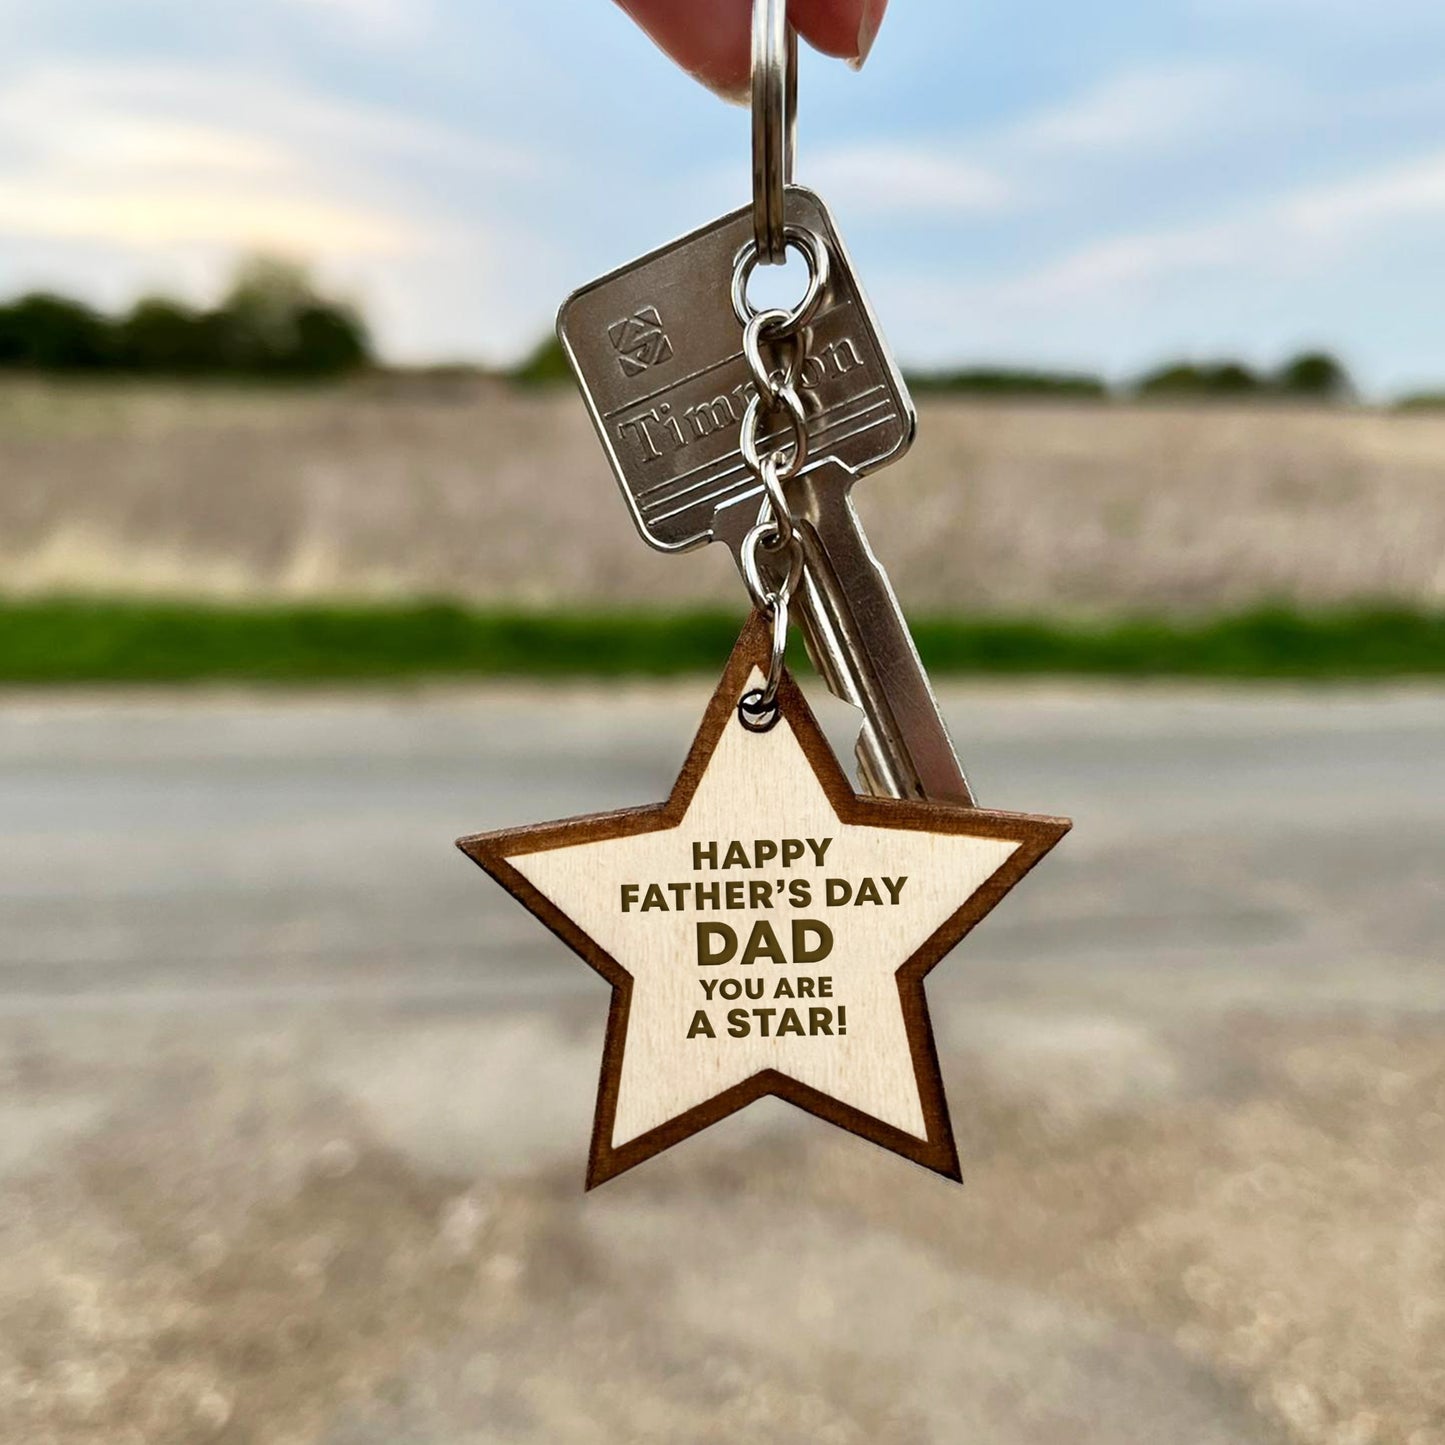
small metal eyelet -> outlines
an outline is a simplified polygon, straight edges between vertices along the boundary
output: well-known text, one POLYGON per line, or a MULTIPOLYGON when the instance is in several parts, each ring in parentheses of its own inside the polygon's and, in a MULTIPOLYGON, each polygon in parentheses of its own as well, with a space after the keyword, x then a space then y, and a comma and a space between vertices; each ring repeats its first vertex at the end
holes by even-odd
POLYGON ((781 716, 781 708, 776 698, 770 703, 764 703, 764 689, 752 689, 741 697, 738 706, 739 721, 745 729, 756 734, 767 733, 775 727, 781 716))

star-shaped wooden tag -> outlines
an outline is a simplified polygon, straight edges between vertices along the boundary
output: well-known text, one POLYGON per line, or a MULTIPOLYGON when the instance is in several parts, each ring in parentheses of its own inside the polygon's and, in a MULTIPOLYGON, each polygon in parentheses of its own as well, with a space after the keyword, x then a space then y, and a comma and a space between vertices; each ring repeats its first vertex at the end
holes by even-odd
POLYGON ((925 975, 1064 836, 1067 820, 856 795, 800 691, 785 672, 779 692, 780 720, 768 732, 751 732, 738 717, 739 700, 762 683, 770 648, 770 626, 756 613, 744 629, 669 799, 658 805, 463 838, 458 845, 613 986, 587 1180, 589 1190, 765 1095, 773 1095, 955 1180, 961 1177, 922 985, 925 975))

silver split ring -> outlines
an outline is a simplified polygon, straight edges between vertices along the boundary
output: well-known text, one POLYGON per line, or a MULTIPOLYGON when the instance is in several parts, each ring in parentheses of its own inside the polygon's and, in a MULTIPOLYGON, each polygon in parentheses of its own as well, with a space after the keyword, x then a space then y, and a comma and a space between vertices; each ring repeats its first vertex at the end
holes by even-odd
MULTIPOLYGON (((788 245, 796 246, 808 263, 809 281, 803 297, 786 315, 788 320, 768 329, 774 334, 800 330, 810 324, 823 300, 829 279, 829 255, 826 243, 813 231, 805 227, 791 224, 784 227, 784 252, 788 245)), ((745 328, 758 312, 748 299, 747 290, 753 273, 763 256, 757 241, 748 241, 735 258, 731 295, 734 312, 740 324, 745 328)))
POLYGON ((758 253, 767 264, 782 264, 785 250, 784 223, 785 187, 791 182, 796 148, 797 88, 797 34, 787 17, 786 0, 754 0, 751 60, 754 228, 758 253))
POLYGON ((737 711, 740 722, 751 733, 766 733, 775 726, 781 715, 778 695, 786 662, 786 651, 789 628, 789 605, 786 597, 779 597, 771 610, 771 641, 768 673, 762 688, 754 688, 745 693, 738 703, 737 711))
POLYGON ((763 709, 772 709, 775 704, 785 664, 790 619, 789 615, 790 609, 788 596, 780 595, 772 613, 772 628, 769 670, 760 702, 763 709))

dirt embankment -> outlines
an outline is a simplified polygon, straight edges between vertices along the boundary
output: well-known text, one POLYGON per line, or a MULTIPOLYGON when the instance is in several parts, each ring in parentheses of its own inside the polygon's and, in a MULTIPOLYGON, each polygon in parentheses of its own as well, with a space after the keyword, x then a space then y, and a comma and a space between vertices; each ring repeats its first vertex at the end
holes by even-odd
MULTIPOLYGON (((10 385, 0 388, 0 588, 13 593, 70 590, 250 597, 444 595, 499 602, 587 607, 737 602, 739 585, 721 548, 687 559, 652 554, 635 536, 579 401, 568 391, 521 395, 497 384, 470 381, 302 391, 10 385)), ((860 510, 905 602, 915 610, 1024 613, 1212 612, 1273 600, 1312 605, 1381 600, 1437 607, 1445 593, 1445 417, 1292 408, 1095 406, 1009 402, 928 401, 913 454, 859 487, 860 510)))

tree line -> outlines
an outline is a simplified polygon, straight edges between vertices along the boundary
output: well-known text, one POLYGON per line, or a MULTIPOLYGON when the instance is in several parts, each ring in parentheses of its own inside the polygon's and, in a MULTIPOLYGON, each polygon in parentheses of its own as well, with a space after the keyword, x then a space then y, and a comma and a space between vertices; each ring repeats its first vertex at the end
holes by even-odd
POLYGON ((178 376, 233 375, 296 377, 337 376, 372 363, 371 341, 363 318, 353 305, 322 295, 303 266, 272 258, 254 258, 243 263, 217 306, 202 309, 166 296, 146 296, 122 313, 109 315, 66 296, 36 291, 0 306, 0 368, 93 373, 116 372, 178 376))
MULTIPOLYGON (((217 306, 195 307, 167 296, 147 296, 122 313, 109 315, 70 297, 36 291, 0 305, 0 369, 183 376, 335 377, 376 364, 366 322, 355 305, 322 295, 304 267, 276 258, 257 257, 243 263, 217 306)), ((1172 363, 1131 382, 1116 385, 1096 374, 1024 369, 976 368, 908 373, 907 381, 913 391, 1086 400, 1116 397, 1348 400, 1357 394, 1349 372, 1339 360, 1325 352, 1305 352, 1268 371, 1233 360, 1172 363)), ((507 375, 518 384, 543 386, 570 380, 570 368, 558 342, 549 337, 507 375)), ((1421 405, 1439 405, 1439 396, 1411 399, 1421 405)))
POLYGON ((1324 352, 1305 352, 1272 370, 1261 370, 1233 360, 1170 363, 1131 382, 1113 385, 1098 375, 1025 370, 978 369, 908 375, 909 386, 915 391, 1048 396, 1063 399, 1102 399, 1115 396, 1149 398, 1290 398, 1330 402, 1351 400, 1357 393, 1347 368, 1336 358, 1324 352))
MULTIPOLYGON (((1237 361, 1172 363, 1130 382, 1115 384, 1096 374, 1027 369, 979 368, 908 372, 905 379, 912 392, 1045 397, 1064 400, 1101 400, 1117 397, 1166 398, 1170 397, 1263 398, 1345 401, 1357 395, 1349 372, 1339 360, 1325 352, 1304 352, 1273 370, 1257 370, 1237 361)), ((550 336, 509 373, 510 379, 525 386, 546 386, 571 381, 571 368, 559 343, 550 336)))

